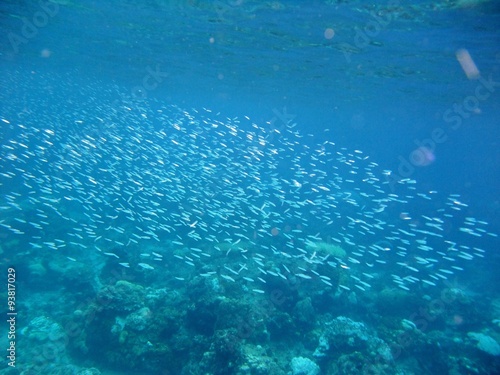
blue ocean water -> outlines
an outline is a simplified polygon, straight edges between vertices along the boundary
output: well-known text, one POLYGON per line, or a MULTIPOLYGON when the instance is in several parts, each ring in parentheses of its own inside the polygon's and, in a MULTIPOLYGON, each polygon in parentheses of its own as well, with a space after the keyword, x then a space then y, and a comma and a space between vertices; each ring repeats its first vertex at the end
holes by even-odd
POLYGON ((83 374, 490 374, 500 373, 500 305, 498 276, 500 96, 499 5, 493 1, 390 2, 336 1, 103 1, 4 1, 1 5, 1 205, 0 230, 3 277, 16 280, 2 290, 4 323, 0 342, 9 356, 4 358, 0 373, 83 374))

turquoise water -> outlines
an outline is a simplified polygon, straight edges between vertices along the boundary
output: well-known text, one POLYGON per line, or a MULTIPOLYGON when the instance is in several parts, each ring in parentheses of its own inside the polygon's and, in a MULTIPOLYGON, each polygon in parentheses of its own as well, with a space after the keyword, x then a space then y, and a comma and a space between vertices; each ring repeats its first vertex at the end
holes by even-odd
POLYGON ((206 1, 82 2, 61 0, 1 3, 1 66, 0 251, 4 281, 1 343, 5 354, 0 374, 428 374, 500 374, 500 303, 498 283, 499 81, 499 10, 496 2, 292 2, 206 1))

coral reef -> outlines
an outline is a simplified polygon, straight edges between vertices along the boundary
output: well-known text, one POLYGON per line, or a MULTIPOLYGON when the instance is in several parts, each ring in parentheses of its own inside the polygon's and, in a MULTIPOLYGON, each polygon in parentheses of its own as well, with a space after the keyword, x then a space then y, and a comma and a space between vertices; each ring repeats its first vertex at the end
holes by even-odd
POLYGON ((139 308, 143 303, 145 292, 142 286, 123 280, 119 280, 112 286, 107 286, 101 289, 98 294, 99 307, 107 310, 126 311, 130 311, 139 308))
POLYGON ((302 357, 294 357, 291 361, 290 365, 292 370, 292 375, 317 375, 320 373, 320 369, 318 365, 310 359, 302 357))
POLYGON ((481 333, 469 332, 468 335, 470 338, 477 341, 477 348, 484 352, 493 356, 500 356, 500 345, 495 339, 488 335, 481 333))
POLYGON ((22 365, 23 370, 22 374, 37 374, 60 375, 66 374, 89 375, 100 375, 101 373, 97 368, 86 368, 78 366, 72 363, 72 360, 68 352, 68 332, 59 324, 47 317, 43 316, 39 316, 31 320, 27 326, 22 329, 19 341, 23 348, 23 357, 31 359, 22 365))
MULTIPOLYGON (((381 339, 377 337, 376 333, 369 330, 364 323, 354 321, 346 317, 340 316, 327 323, 326 327, 319 338, 319 343, 313 355, 324 362, 330 362, 338 360, 341 355, 350 355, 358 353, 363 353, 363 363, 369 366, 385 366, 393 361, 393 359, 389 345, 381 339)), ((349 361, 345 356, 343 358, 344 363, 349 361)), ((356 360, 355 366, 359 366, 360 362, 356 360)))

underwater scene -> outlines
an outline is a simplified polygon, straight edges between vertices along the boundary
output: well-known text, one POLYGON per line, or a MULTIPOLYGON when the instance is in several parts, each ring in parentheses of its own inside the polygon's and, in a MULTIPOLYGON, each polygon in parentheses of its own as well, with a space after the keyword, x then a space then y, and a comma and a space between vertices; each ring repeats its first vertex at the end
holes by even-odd
POLYGON ((0 163, 1 375, 359 375, 500 374, 500 3, 492 0, 384 1, 338 0, 290 1, 198 0, 5 0, 0 3, 0 163))

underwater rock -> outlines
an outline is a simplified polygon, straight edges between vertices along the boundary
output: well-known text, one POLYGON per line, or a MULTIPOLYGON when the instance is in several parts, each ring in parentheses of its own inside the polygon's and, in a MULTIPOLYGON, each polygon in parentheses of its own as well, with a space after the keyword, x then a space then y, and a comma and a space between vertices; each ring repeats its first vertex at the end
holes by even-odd
POLYGON ((267 356, 266 347, 259 345, 250 345, 248 344, 243 346, 243 354, 244 358, 243 363, 238 370, 237 375, 285 375, 286 372, 279 363, 280 358, 267 356))
POLYGON ((402 319, 401 324, 403 328, 407 331, 417 331, 418 329, 415 323, 410 320, 406 319, 402 319))
POLYGON ((364 354, 366 361, 372 361, 392 362, 393 359, 389 345, 381 339, 377 337, 375 333, 371 333, 363 323, 354 321, 346 317, 340 316, 327 325, 327 327, 319 339, 319 343, 313 355, 317 358, 325 357, 328 359, 333 359, 339 355, 360 352, 364 354))
POLYGON ((241 340, 238 340, 237 331, 233 328, 222 330, 217 330, 214 335, 213 340, 213 344, 214 350, 216 354, 216 358, 220 360, 224 358, 226 359, 231 358, 233 362, 241 359, 241 340))
POLYGON ((38 373, 48 373, 56 367, 68 365, 70 362, 67 351, 68 341, 68 336, 61 325, 47 317, 41 316, 31 320, 27 327, 23 328, 21 332, 21 336, 19 340, 20 345, 24 348, 23 353, 30 360, 27 373, 39 371, 38 373))
POLYGON ((204 352, 201 359, 199 371, 204 374, 206 373, 215 374, 234 374, 242 364, 243 360, 241 344, 241 340, 238 339, 237 332, 234 328, 229 329, 215 331, 209 350, 204 352))
POLYGON ((126 317, 125 322, 126 326, 131 329, 137 331, 143 331, 148 325, 152 316, 151 310, 147 307, 144 307, 132 313, 126 317))
POLYGON ((271 340, 275 341, 291 339, 297 339, 297 328, 294 321, 290 315, 286 313, 282 312, 276 312, 267 323, 267 328, 269 332, 271 340))
POLYGON ((42 263, 41 263, 37 261, 32 261, 28 266, 28 268, 30 272, 30 276, 34 277, 37 279, 39 279, 43 277, 47 274, 47 270, 42 263))
POLYGON ((43 342, 50 341, 64 341, 66 336, 65 332, 61 326, 47 317, 36 317, 30 321, 29 325, 22 330, 23 336, 30 340, 36 341, 39 344, 43 342))
POLYGON ((314 324, 316 318, 316 314, 310 297, 307 297, 296 304, 293 315, 297 318, 297 320, 301 325, 310 326, 314 324))
POLYGON ((214 334, 215 329, 215 325, 218 319, 218 317, 216 313, 218 301, 200 301, 193 304, 188 309, 186 317, 187 327, 194 330, 196 333, 204 335, 208 337, 214 334))
POLYGON ((320 369, 318 365, 310 359, 302 357, 296 357, 291 360, 292 375, 317 375, 320 373, 320 369))
POLYGON ((500 356, 500 344, 492 337, 482 333, 469 332, 468 335, 471 339, 477 340, 477 348, 484 352, 489 354, 493 356, 500 356))
POLYGON ((101 375, 101 373, 98 369, 94 368, 89 368, 87 369, 83 369, 78 372, 77 375, 101 375))
POLYGON ((402 316, 409 315, 419 307, 420 300, 408 292, 395 287, 389 286, 391 287, 386 287, 376 294, 374 301, 378 312, 382 315, 387 316, 402 316))
POLYGON ((98 294, 98 300, 103 308, 107 310, 126 311, 131 311, 142 307, 145 295, 144 287, 122 280, 116 282, 116 284, 112 286, 107 286, 100 290, 98 294))

